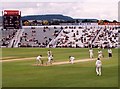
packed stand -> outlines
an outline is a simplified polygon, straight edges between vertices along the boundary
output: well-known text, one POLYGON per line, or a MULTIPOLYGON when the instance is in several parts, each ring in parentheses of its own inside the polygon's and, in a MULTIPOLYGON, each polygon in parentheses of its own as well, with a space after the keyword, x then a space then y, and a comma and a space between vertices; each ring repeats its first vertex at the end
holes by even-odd
POLYGON ((108 47, 115 48, 118 46, 118 35, 119 37, 118 33, 118 29, 113 27, 104 27, 104 29, 101 29, 100 33, 99 33, 97 38, 94 42, 94 45, 95 47, 108 48, 108 47))
POLYGON ((101 28, 99 27, 85 27, 82 32, 82 35, 81 40, 84 45, 85 48, 92 47, 92 44, 99 32, 100 32, 101 28))
POLYGON ((74 48, 83 47, 83 43, 82 45, 81 40, 82 28, 81 27, 71 26, 67 27, 67 25, 61 32, 55 40, 54 40, 56 44, 55 43, 56 47, 67 47, 74 48))

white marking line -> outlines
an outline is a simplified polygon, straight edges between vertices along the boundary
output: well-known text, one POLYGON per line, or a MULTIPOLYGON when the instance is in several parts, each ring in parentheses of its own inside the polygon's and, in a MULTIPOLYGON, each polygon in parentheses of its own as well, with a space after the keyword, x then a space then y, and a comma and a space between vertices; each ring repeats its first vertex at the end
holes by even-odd
MULTIPOLYGON (((0 62, 8 62, 15 61, 28 60, 32 60, 33 58, 33 60, 37 58, 35 57, 32 57, 28 58, 22 58, 14 59, 4 60, 0 60, 0 62)), ((48 58, 46 57, 41 57, 44 58, 48 58)))

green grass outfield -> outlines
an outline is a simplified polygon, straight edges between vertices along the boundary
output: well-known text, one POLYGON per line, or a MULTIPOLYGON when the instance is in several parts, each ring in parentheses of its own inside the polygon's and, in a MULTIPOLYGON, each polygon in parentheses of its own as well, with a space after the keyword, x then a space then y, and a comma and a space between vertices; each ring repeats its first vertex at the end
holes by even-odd
MULTIPOLYGON (((69 64, 50 66, 33 66, 31 65, 35 63, 35 59, 31 60, 24 60, 7 62, 3 62, 2 65, 2 86, 5 87, 118 87, 118 49, 112 49, 113 53, 113 57, 111 59, 107 59, 108 56, 107 49, 104 49, 103 51, 105 58, 106 59, 102 59, 103 68, 102 71, 102 76, 96 76, 95 69, 95 61, 83 62, 78 63, 71 65, 73 64, 69 64)), ((40 54, 44 56, 42 57, 47 57, 47 51, 49 49, 39 48, 3 48, 2 50, 2 54, 3 60, 9 60, 21 58, 35 57, 39 55, 40 54)), ((55 62, 62 61, 68 61, 68 56, 71 55, 75 56, 76 60, 81 59, 89 58, 89 53, 87 47, 86 49, 81 48, 75 49, 71 48, 54 48, 56 49, 51 49, 53 54, 54 54, 54 58, 55 62)), ((94 56, 97 57, 97 53, 98 49, 94 49, 94 56)), ((47 60, 47 58, 43 61, 46 62, 47 60)))

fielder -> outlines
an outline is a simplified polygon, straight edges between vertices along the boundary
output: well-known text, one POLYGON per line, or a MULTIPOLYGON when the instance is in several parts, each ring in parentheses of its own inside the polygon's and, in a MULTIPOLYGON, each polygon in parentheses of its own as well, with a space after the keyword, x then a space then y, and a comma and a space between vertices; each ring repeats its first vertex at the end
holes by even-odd
POLYGON ((52 56, 52 54, 51 50, 48 50, 47 52, 48 58, 51 54, 52 56))
POLYGON ((108 51, 108 55, 110 56, 107 57, 111 58, 112 56, 112 51, 109 47, 108 51))
POLYGON ((100 58, 104 57, 102 51, 100 49, 98 52, 98 58, 100 58))
POLYGON ((93 49, 91 48, 89 49, 90 57, 91 58, 93 58, 93 49))
POLYGON ((43 65, 42 55, 39 55, 36 59, 36 64, 38 65, 39 64, 43 65))
POLYGON ((96 70, 97 76, 101 76, 101 73, 102 63, 100 59, 101 58, 98 58, 95 64, 96 66, 96 70))
POLYGON ((49 56, 51 57, 51 61, 55 61, 53 59, 53 55, 49 56))
POLYGON ((74 64, 75 57, 71 56, 69 56, 69 62, 72 64, 74 64))

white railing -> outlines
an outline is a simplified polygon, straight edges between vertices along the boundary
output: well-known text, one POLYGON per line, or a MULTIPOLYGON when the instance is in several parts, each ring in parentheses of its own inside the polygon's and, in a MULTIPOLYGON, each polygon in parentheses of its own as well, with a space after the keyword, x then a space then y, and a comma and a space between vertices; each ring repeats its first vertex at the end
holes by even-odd
POLYGON ((47 46, 48 49, 50 45, 52 45, 54 49, 56 46, 57 40, 58 40, 61 34, 63 34, 63 30, 61 30, 58 35, 58 36, 52 39, 50 43, 49 41, 49 44, 47 46))
POLYGON ((23 31, 24 33, 24 29, 19 29, 19 30, 16 36, 15 41, 14 47, 18 47, 18 43, 20 42, 20 36, 21 38, 23 31))
POLYGON ((100 34, 103 29, 99 29, 101 30, 96 34, 92 43, 93 44, 95 44, 95 42, 98 38, 100 34))
POLYGON ((21 38, 23 31, 24 33, 24 29, 19 29, 13 38, 10 42, 9 46, 7 47, 18 47, 18 43, 20 42, 20 36, 21 38))

